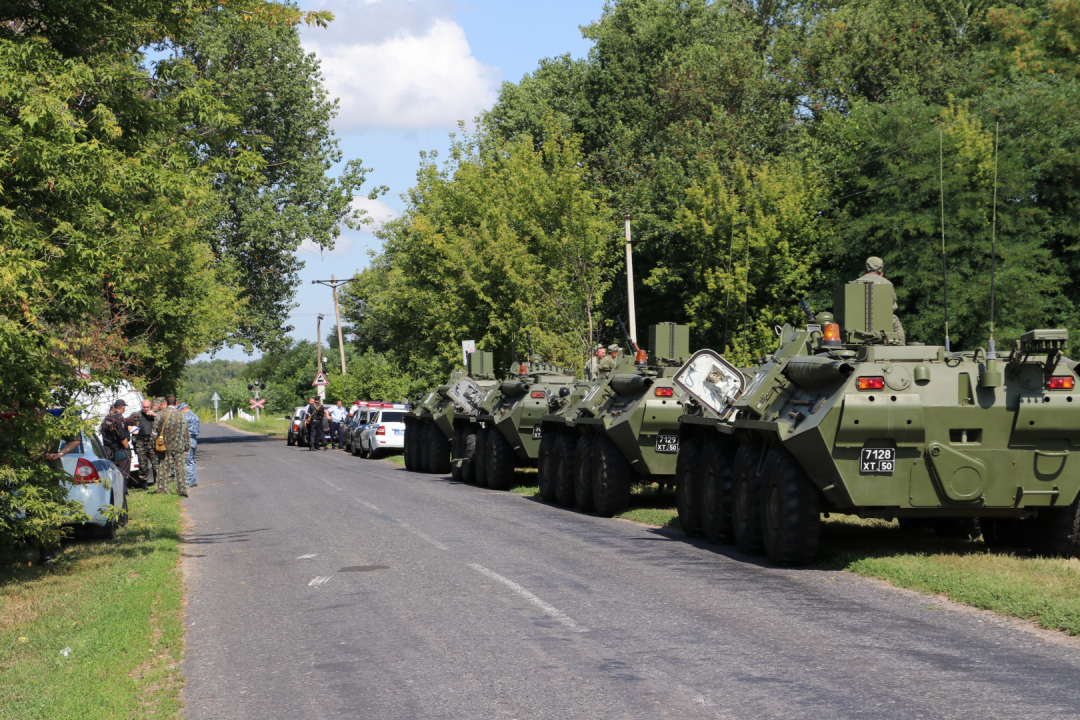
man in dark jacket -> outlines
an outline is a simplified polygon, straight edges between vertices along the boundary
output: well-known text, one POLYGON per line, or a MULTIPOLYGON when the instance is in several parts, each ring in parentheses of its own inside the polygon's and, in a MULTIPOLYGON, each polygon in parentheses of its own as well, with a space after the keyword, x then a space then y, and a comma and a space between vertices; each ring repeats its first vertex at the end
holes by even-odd
POLYGON ((130 483, 130 434, 123 414, 126 408, 126 401, 118 399, 112 404, 112 411, 103 421, 99 429, 102 437, 102 442, 108 456, 120 469, 126 485, 130 483))
POLYGON ((309 438, 309 450, 317 450, 321 446, 325 446, 325 439, 324 422, 328 421, 325 409, 320 400, 317 397, 308 407, 305 422, 308 426, 309 438))
POLYGON ((139 412, 133 414, 129 420, 134 420, 139 432, 135 435, 135 449, 139 458, 142 483, 144 488, 149 486, 156 478, 158 463, 158 457, 154 449, 153 426, 156 414, 152 407, 152 401, 144 398, 139 412))

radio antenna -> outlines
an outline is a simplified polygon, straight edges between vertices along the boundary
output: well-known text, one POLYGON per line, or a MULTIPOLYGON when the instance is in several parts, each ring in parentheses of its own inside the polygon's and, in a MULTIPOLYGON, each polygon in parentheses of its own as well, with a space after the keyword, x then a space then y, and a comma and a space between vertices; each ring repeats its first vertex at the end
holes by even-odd
POLYGON ((996 249, 996 203, 998 184, 998 154, 1000 121, 995 123, 994 179, 992 225, 991 273, 990 282, 990 333, 988 345, 987 359, 997 359, 994 332, 995 304, 996 249))
POLYGON ((947 273, 947 263, 945 245, 945 223, 943 177, 943 129, 939 128, 939 188, 941 207, 941 253, 943 268, 944 321, 945 327, 945 352, 951 352, 949 333, 948 312, 947 273))

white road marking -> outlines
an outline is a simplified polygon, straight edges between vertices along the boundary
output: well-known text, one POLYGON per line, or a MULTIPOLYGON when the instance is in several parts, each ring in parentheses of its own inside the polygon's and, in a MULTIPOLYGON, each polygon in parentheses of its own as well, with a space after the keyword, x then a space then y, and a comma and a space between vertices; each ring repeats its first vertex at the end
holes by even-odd
POLYGON ((313 579, 308 585, 312 587, 317 587, 321 586, 325 584, 330 580, 332 576, 321 576, 313 579))
POLYGON ((300 556, 295 559, 308 559, 313 558, 317 556, 317 554, 307 554, 300 556))
POLYGON ((448 550, 448 547, 402 521, 398 521, 401 526, 415 534, 423 540, 441 550, 448 550))
POLYGON ((546 603, 520 585, 479 564, 471 563, 469 567, 494 580, 504 585, 523 597, 563 625, 578 632, 588 632, 587 628, 580 627, 570 618, 552 606, 546 603))
POLYGON ((380 514, 387 514, 382 510, 376 506, 368 502, 361 500, 360 502, 367 507, 372 510, 380 514))

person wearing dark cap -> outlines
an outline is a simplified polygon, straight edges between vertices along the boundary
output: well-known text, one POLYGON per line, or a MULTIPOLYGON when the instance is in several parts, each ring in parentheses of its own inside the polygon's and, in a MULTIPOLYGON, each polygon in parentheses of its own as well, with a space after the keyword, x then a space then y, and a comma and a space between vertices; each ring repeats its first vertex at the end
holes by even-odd
POLYGON ((112 411, 104 419, 99 429, 104 447, 108 457, 120 469, 126 485, 130 484, 130 434, 124 414, 126 407, 126 402, 118 398, 112 405, 112 411))
MULTIPOLYGON (((883 261, 880 257, 872 256, 867 259, 865 267, 865 274, 857 279, 855 282, 860 283, 894 285, 882 275, 884 266, 883 261)), ((900 344, 905 344, 905 333, 899 319, 894 312, 893 319, 893 331, 897 333, 900 344)), ((897 309, 894 290, 893 311, 897 309)))

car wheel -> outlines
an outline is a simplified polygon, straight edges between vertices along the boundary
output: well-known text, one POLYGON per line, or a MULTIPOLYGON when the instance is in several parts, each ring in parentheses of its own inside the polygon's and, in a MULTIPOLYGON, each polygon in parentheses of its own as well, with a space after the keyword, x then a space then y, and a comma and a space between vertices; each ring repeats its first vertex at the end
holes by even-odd
POLYGON ((295 437, 292 432, 289 432, 287 436, 287 446, 291 447, 295 445, 295 437))

